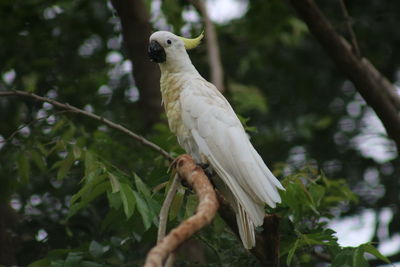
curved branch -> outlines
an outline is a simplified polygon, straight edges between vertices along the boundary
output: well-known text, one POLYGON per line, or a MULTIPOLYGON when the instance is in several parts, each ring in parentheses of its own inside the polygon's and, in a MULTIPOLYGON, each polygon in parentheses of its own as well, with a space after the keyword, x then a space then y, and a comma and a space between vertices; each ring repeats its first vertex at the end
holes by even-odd
POLYGON ((211 71, 211 81, 218 89, 221 93, 225 90, 224 85, 224 73, 221 61, 219 46, 216 31, 213 23, 208 15, 207 8, 203 0, 189 0, 192 4, 198 11, 202 15, 205 26, 205 36, 207 48, 208 55, 208 59, 211 71))
POLYGON ((145 267, 157 267, 161 266, 168 256, 168 255, 174 251, 186 240, 196 232, 211 222, 217 211, 219 204, 213 187, 208 178, 200 167, 196 165, 192 158, 188 155, 184 154, 177 158, 176 163, 176 169, 181 178, 187 182, 195 191, 199 199, 199 203, 196 212, 193 216, 181 223, 178 227, 173 230, 159 243, 153 248, 149 252, 146 259, 145 267))
POLYGON ((143 137, 134 133, 121 125, 113 122, 109 120, 95 114, 75 107, 68 104, 61 103, 55 100, 37 95, 36 94, 24 91, 15 90, 13 91, 0 91, 0 96, 17 96, 28 97, 34 99, 38 101, 45 102, 49 103, 59 108, 73 112, 90 118, 100 122, 108 126, 125 134, 139 142, 144 145, 156 151, 162 155, 168 160, 173 161, 174 158, 166 151, 157 145, 149 141, 143 137))
POLYGON ((351 45, 340 35, 338 34, 313 0, 290 0, 291 4, 307 25, 311 32, 334 61, 339 69, 352 81, 358 91, 366 101, 374 110, 386 129, 388 136, 392 138, 395 142, 400 153, 400 117, 399 113, 400 103, 400 97, 397 95, 395 87, 365 58, 359 58, 353 53, 351 45))

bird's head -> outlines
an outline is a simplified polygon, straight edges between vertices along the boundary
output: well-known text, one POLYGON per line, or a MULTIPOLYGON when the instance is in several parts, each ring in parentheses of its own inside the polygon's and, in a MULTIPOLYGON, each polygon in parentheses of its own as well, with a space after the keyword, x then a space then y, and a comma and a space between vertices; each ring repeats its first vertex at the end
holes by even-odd
POLYGON ((199 45, 203 36, 202 32, 197 38, 191 39, 186 38, 178 36, 170 32, 164 31, 157 31, 150 36, 150 42, 149 46, 148 51, 149 56, 152 61, 158 63, 162 63, 181 60, 183 56, 184 57, 188 55, 185 50, 193 49, 199 45))

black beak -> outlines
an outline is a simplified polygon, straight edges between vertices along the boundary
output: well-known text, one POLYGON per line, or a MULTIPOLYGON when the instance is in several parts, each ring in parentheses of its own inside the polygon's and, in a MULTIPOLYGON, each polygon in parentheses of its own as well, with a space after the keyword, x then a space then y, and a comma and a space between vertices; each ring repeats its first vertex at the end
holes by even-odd
POLYGON ((148 54, 152 62, 161 63, 166 61, 166 54, 164 48, 156 41, 154 40, 150 42, 148 50, 148 54))

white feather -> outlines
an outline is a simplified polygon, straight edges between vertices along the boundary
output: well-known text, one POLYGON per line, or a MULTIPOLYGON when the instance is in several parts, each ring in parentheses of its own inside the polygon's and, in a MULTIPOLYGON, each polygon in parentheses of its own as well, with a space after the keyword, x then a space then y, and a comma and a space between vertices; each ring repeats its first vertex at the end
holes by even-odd
MULTIPOLYGON (((255 245, 254 226, 262 225, 265 213, 263 207, 265 203, 274 208, 281 200, 277 188, 283 189, 279 181, 275 178, 251 144, 241 123, 229 104, 213 85, 204 80, 196 79, 195 83, 190 81, 183 89, 180 95, 183 122, 190 132, 192 141, 196 143, 197 147, 196 151, 202 155, 195 155, 196 158, 206 158, 215 171, 226 185, 233 197, 230 202, 232 206, 236 206, 237 221, 241 238, 245 247, 250 248, 255 245)), ((196 154, 187 146, 186 150, 192 154, 196 154)))

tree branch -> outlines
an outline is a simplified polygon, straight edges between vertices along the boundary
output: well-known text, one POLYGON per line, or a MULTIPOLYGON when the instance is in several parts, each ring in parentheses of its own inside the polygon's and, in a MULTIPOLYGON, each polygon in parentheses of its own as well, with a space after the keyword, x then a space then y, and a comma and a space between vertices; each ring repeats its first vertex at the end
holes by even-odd
POLYGON ((144 267, 157 267, 161 266, 171 252, 175 251, 183 242, 203 227, 211 222, 215 215, 219 206, 214 189, 208 178, 200 167, 196 165, 192 158, 188 155, 184 154, 177 158, 176 163, 176 168, 180 177, 188 183, 188 185, 194 189, 199 199, 199 203, 195 214, 188 219, 181 223, 178 227, 173 230, 159 243, 148 253, 144 267))
POLYGON ((400 118, 399 114, 400 102, 400 97, 397 95, 395 87, 365 58, 359 58, 352 52, 351 45, 341 36, 337 33, 313 0, 290 0, 291 4, 308 26, 309 30, 319 42, 334 61, 339 69, 350 79, 368 104, 372 107, 383 124, 388 134, 395 142, 400 152, 400 118))
POLYGON ((361 55, 357 41, 355 34, 353 30, 351 19, 350 17, 344 1, 345 0, 339 0, 340 5, 343 16, 345 20, 348 33, 349 34, 352 46, 354 52, 357 57, 360 57, 361 55))
POLYGON ((202 16, 205 26, 205 36, 207 48, 208 58, 209 63, 211 72, 211 81, 218 89, 221 93, 225 90, 224 85, 224 73, 221 61, 219 46, 216 31, 214 25, 211 20, 208 14, 206 5, 203 0, 189 0, 192 4, 198 11, 202 16))
POLYGON ((156 151, 162 155, 171 162, 174 158, 166 151, 157 145, 149 141, 143 137, 134 133, 121 125, 113 122, 109 120, 95 114, 75 107, 68 104, 61 103, 55 100, 24 91, 15 90, 13 91, 0 91, 0 96, 19 96, 31 98, 41 102, 46 102, 64 110, 72 111, 73 112, 95 120, 104 124, 111 128, 119 131, 138 141, 142 144, 156 151))

